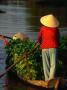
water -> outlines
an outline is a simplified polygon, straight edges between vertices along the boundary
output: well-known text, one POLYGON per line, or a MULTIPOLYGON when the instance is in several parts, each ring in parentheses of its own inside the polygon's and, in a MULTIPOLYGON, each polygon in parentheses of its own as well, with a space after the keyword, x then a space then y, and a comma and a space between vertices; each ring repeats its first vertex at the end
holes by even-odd
MULTIPOLYGON (((18 2, 20 1, 16 2, 13 2, 13 5, 10 0, 8 3, 10 3, 6 5, 2 4, 4 5, 0 5, 0 9, 4 11, 6 11, 6 13, 1 13, 0 16, 0 34, 6 35, 7 36, 12 37, 13 34, 19 31, 19 32, 23 32, 24 33, 31 39, 35 40, 37 39, 37 35, 40 25, 39 18, 44 15, 51 13, 53 13, 57 16, 60 21, 60 27, 59 27, 61 35, 67 35, 67 16, 66 18, 67 7, 65 6, 61 7, 60 5, 60 7, 54 6, 56 7, 52 6, 47 6, 43 4, 43 5, 39 3, 35 3, 34 1, 36 0, 30 0, 28 1, 22 0, 22 3, 18 2), (19 3, 21 4, 18 4, 19 3)), ((8 78, 8 77, 6 74, 4 77, 0 78, 0 90, 38 90, 40 89, 29 87, 31 86, 26 86, 26 85, 19 82, 15 81, 12 79, 8 78)), ((2 39, 0 39, 0 73, 3 73, 5 70, 6 65, 5 62, 7 56, 5 51, 4 46, 2 39)))

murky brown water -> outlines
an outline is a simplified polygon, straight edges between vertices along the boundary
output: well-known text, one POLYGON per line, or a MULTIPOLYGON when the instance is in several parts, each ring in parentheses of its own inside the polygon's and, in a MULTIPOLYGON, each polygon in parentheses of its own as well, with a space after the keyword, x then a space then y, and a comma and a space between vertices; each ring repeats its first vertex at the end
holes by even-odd
MULTIPOLYGON (((23 1, 19 0, 20 1, 16 0, 18 1, 12 0, 14 1, 10 0, 6 0, 8 1, 8 5, 0 5, 0 9, 6 12, 7 13, 0 13, 0 34, 7 35, 7 36, 11 36, 15 33, 19 31, 24 33, 29 37, 31 38, 29 39, 33 39, 36 40, 37 39, 37 35, 40 25, 41 25, 39 19, 41 16, 52 13, 55 15, 56 15, 56 16, 60 22, 60 27, 59 27, 61 35, 67 35, 67 6, 60 6, 48 5, 48 4, 35 2, 37 0, 21 0, 23 1), (12 1, 13 3, 13 4, 11 3, 12 1)), ((9 79, 7 75, 3 76, 5 77, 0 78, 0 90, 40 90, 36 88, 33 88, 22 83, 14 80, 9 79)), ((6 67, 5 62, 6 56, 7 56, 4 49, 3 41, 0 38, 0 73, 3 73, 5 70, 5 65, 6 67)))

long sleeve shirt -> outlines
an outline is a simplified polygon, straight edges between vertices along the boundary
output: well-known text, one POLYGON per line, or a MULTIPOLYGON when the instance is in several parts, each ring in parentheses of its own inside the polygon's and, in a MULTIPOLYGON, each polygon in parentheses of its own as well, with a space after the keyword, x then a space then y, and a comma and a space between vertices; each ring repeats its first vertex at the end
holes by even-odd
POLYGON ((41 49, 48 48, 57 48, 58 46, 58 38, 59 40, 58 35, 58 29, 56 28, 52 28, 44 26, 43 25, 40 29, 40 31, 38 33, 38 41, 41 45, 41 49))

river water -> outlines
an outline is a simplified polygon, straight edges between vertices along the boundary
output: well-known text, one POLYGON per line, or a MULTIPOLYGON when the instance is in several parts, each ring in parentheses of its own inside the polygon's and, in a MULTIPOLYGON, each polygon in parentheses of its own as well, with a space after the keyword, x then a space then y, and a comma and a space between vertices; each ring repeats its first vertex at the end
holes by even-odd
MULTIPOLYGON (((17 32, 19 32, 17 31, 21 32, 25 33, 30 39, 36 40, 37 38, 37 34, 40 27, 40 25, 39 18, 44 15, 52 13, 55 15, 56 15, 60 22, 60 26, 59 28, 61 36, 63 35, 67 35, 67 7, 65 6, 56 6, 52 5, 54 6, 44 4, 40 3, 42 4, 34 2, 36 0, 32 0, 26 1, 27 0, 22 0, 22 2, 16 1, 18 2, 12 2, 14 3, 9 2, 9 3, 5 5, 5 4, 0 5, 0 10, 2 10, 6 12, 4 13, 0 13, 0 34, 1 34, 11 37, 17 32)), ((40 89, 29 87, 31 86, 26 86, 26 85, 21 83, 9 78, 6 74, 5 77, 4 75, 1 79, 0 77, 0 90, 38 90, 40 89)), ((7 56, 4 48, 4 44, 2 39, 0 39, 0 73, 3 73, 5 70, 6 65, 5 62, 7 56)))

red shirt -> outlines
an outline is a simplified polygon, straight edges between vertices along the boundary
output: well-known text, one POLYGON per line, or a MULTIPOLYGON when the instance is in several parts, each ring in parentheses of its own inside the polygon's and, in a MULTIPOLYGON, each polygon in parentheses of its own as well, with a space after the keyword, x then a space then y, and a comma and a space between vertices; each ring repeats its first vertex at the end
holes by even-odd
POLYGON ((44 26, 42 26, 38 34, 38 41, 41 45, 41 47, 42 49, 47 48, 54 48, 58 47, 58 37, 57 39, 58 33, 58 29, 56 28, 52 28, 44 26))

